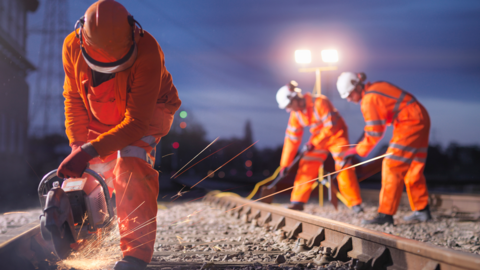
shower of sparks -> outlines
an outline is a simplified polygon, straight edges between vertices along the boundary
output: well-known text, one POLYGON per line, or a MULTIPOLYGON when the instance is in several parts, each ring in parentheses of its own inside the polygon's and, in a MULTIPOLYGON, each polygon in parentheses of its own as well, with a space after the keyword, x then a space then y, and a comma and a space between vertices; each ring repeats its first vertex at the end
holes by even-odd
POLYGON ((179 170, 173 175, 172 176, 171 178, 173 178, 184 168, 191 162, 196 158, 208 148, 220 138, 218 137, 208 145, 193 158, 188 162, 179 170))
POLYGON ((18 211, 16 212, 9 212, 3 213, 3 215, 18 214, 22 214, 27 213, 29 212, 24 212, 18 211))
POLYGON ((221 248, 216 245, 214 246, 213 247, 219 251, 222 251, 221 248))
POLYGON ((123 202, 124 197, 126 193, 126 191, 127 189, 132 176, 133 172, 131 172, 129 179, 127 182, 127 184, 124 190, 124 192, 121 199, 119 204, 118 207, 120 207, 122 202, 123 202))
POLYGON ((117 224, 113 218, 113 222, 108 223, 103 229, 97 231, 97 233, 91 235, 84 240, 79 242, 78 250, 74 251, 68 258, 59 262, 56 269, 81 269, 85 270, 104 269, 108 268, 109 269, 114 265, 116 261, 121 260, 121 253, 119 239, 119 232, 117 224))
POLYGON ((82 223, 79 231, 77 237, 77 239, 79 239, 81 231, 83 227, 84 223, 87 218, 87 213, 85 213, 84 217, 82 219, 82 223))
POLYGON ((174 153, 170 153, 168 154, 167 154, 161 157, 162 158, 172 155, 174 155, 174 153))
POLYGON ((230 143, 229 145, 227 145, 219 149, 205 157, 188 168, 176 176, 175 178, 179 177, 179 176, 193 167, 202 161, 213 155, 218 152, 231 145, 230 143))
POLYGON ((170 198, 174 199, 172 198, 176 197, 180 197, 184 194, 188 192, 189 191, 182 192, 182 190, 187 186, 183 185, 182 189, 176 194, 170 198))
POLYGON ((195 186, 197 185, 207 178, 208 177, 213 174, 224 166, 237 157, 241 154, 243 153, 257 143, 259 141, 257 141, 251 145, 232 158, 225 163, 219 167, 214 171, 213 171, 190 188, 196 187, 195 186))
MULTIPOLYGON (((254 202, 267 198, 294 188, 311 182, 316 181, 320 179, 320 176, 316 178, 312 179, 303 183, 299 184, 293 186, 274 193, 260 198, 252 201, 251 202, 240 205, 225 211, 226 212, 228 212, 239 208, 254 202)), ((383 158, 387 156, 391 155, 391 153, 387 153, 387 154, 382 155, 359 163, 337 171, 324 175, 323 176, 323 177, 327 177, 338 173, 361 165, 375 160, 383 158)))
POLYGON ((194 216, 203 210, 197 210, 199 211, 194 211, 193 213, 188 215, 186 218, 186 220, 177 222, 173 222, 172 225, 174 225, 174 226, 179 224, 184 223, 191 221, 190 218, 190 217, 194 216))
POLYGON ((126 217, 121 221, 118 223, 121 224, 134 212, 141 206, 146 202, 144 200, 140 205, 135 208, 129 215, 126 216, 128 217, 126 217))

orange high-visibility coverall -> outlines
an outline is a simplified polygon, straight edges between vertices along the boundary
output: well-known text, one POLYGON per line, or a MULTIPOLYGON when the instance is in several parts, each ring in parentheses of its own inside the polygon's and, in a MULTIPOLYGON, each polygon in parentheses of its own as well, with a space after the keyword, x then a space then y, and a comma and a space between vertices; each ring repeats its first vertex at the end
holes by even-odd
POLYGON ((391 215, 395 214, 399 205, 403 188, 403 181, 405 184, 410 204, 412 210, 423 210, 428 203, 428 194, 425 177, 423 173, 426 161, 430 126, 430 119, 427 111, 411 94, 387 82, 377 82, 372 84, 367 84, 362 94, 361 109, 366 122, 364 139, 356 147, 357 153, 361 156, 365 156, 369 153, 382 137, 386 126, 393 124, 393 136, 387 150, 390 156, 385 157, 382 166, 382 186, 380 195, 378 212, 391 215))
MULTIPOLYGON (((314 148, 312 151, 306 152, 300 161, 291 196, 291 201, 305 203, 308 201, 314 181, 307 182, 318 177, 319 168, 327 158, 329 150, 335 161, 335 168, 338 170, 345 166, 345 161, 343 156, 349 145, 347 127, 343 119, 331 103, 325 96, 321 96, 314 98, 308 93, 304 95, 306 106, 303 111, 291 112, 289 121, 286 132, 280 166, 285 167, 289 166, 293 160, 301 143, 304 127, 310 126, 310 131, 312 135, 309 141, 313 144, 314 148)), ((350 169, 338 173, 338 179, 339 189, 341 193, 347 200, 350 206, 357 205, 362 202, 358 183, 354 169, 350 169)))
POLYGON ((114 78, 94 87, 92 83, 92 71, 88 66, 81 53, 79 41, 73 32, 65 38, 63 50, 63 61, 65 73, 64 92, 65 101, 66 131, 70 144, 90 142, 100 156, 90 161, 90 167, 105 177, 110 190, 115 189, 116 195, 117 214, 121 236, 120 244, 124 256, 132 256, 149 263, 152 257, 156 233, 157 198, 159 189, 158 172, 152 168, 155 158, 155 147, 159 142, 161 137, 167 135, 173 120, 173 115, 179 107, 181 103, 169 72, 165 69, 163 52, 154 38, 148 32, 137 42, 138 54, 133 66, 121 72, 116 73, 114 78))

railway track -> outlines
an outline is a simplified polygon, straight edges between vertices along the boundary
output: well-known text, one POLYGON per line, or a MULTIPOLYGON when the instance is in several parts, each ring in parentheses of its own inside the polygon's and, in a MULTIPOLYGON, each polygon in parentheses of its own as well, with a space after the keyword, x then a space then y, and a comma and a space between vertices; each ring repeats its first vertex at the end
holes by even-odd
MULTIPOLYGON (((233 196, 218 197, 210 193, 202 203, 189 203, 176 205, 167 210, 159 210, 156 250, 148 269, 320 269, 480 269, 480 256, 457 251, 386 234, 331 220, 274 206, 254 202, 233 196)), ((41 239, 37 221, 23 227, 10 230, 0 236, 0 269, 42 269, 111 269, 115 256, 102 260, 91 260, 87 258, 82 262, 68 261, 59 263, 51 253, 50 246, 41 239)), ((458 198, 447 195, 438 195, 436 207, 452 209, 450 200, 456 200, 456 211, 463 213, 472 212, 480 200, 476 197, 461 196, 462 201, 471 203, 458 204, 458 198)), ((111 245, 119 245, 114 240, 111 245)))

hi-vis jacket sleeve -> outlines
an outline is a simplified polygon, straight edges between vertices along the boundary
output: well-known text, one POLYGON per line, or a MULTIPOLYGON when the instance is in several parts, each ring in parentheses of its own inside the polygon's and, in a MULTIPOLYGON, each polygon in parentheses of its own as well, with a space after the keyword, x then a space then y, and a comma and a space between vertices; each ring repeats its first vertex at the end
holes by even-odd
POLYGON ((369 94, 364 96, 361 102, 361 110, 365 120, 364 138, 356 147, 357 153, 363 157, 367 156, 370 152, 380 140, 383 136, 386 127, 387 111, 385 107, 379 102, 378 95, 373 94, 369 94))
POLYGON ((301 143, 303 132, 303 128, 299 122, 294 112, 290 113, 290 117, 286 131, 285 136, 283 149, 281 159, 280 166, 284 167, 288 167, 294 159, 299 147, 301 143))
POLYGON ((65 123, 67 136, 71 145, 76 142, 87 142, 87 138, 88 132, 87 128, 89 123, 89 116, 83 100, 77 88, 75 68, 76 53, 71 44, 74 40, 70 34, 69 38, 65 39, 62 52, 62 59, 65 73, 64 88, 63 96, 65 97, 64 106, 65 104, 65 123))
MULTIPOLYGON (((142 40, 142 48, 140 44, 138 49, 139 53, 132 69, 133 82, 130 89, 127 94, 127 102, 124 120, 114 128, 107 132, 102 134, 94 140, 91 143, 102 159, 118 150, 119 150, 140 139, 146 135, 158 98, 160 89, 171 89, 172 86, 162 87, 162 78, 171 78, 168 76, 164 76, 165 69, 163 52, 160 49, 157 42, 150 35, 146 35, 142 38, 148 37, 154 40, 142 40)), ((167 83, 171 83, 170 79, 167 83)))
POLYGON ((317 98, 313 108, 314 112, 314 116, 317 122, 313 126, 321 128, 311 136, 310 141, 314 146, 319 146, 324 144, 324 142, 330 138, 330 136, 334 135, 337 129, 338 115, 331 103, 327 100, 322 98, 317 98))

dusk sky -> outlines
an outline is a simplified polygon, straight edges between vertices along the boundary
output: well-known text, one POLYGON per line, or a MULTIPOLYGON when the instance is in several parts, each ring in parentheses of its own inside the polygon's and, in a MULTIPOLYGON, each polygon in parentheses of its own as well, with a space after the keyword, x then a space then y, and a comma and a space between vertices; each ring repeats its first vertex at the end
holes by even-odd
MULTIPOLYGON (((242 136, 246 120, 251 120, 255 139, 261 148, 282 145, 288 118, 288 113, 279 109, 275 99, 276 91, 290 80, 296 80, 304 92, 311 92, 314 82, 314 74, 297 72, 302 67, 325 66, 319 54, 322 49, 338 49, 340 57, 337 70, 323 73, 322 91, 330 98, 348 124, 352 142, 361 134, 364 124, 359 106, 340 99, 335 87, 336 78, 342 71, 364 71, 369 81, 386 80, 413 94, 429 111, 432 122, 430 141, 446 146, 453 141, 463 144, 480 144, 480 1, 442 1, 376 1, 236 0, 194 0, 188 1, 132 0, 120 1, 143 27, 157 39, 165 54, 167 68, 172 75, 185 109, 206 129, 208 138, 242 136), (308 49, 312 51, 313 62, 306 66, 295 64, 294 53, 296 49, 308 49)), ((69 1, 69 22, 72 30, 75 22, 93 1, 69 1)), ((28 46, 28 56, 35 64, 38 57, 38 35, 31 35, 28 46)), ((40 0, 40 9, 29 17, 29 25, 33 27, 41 24, 44 11, 40 0)), ((33 83, 34 73, 29 81, 33 83)))

